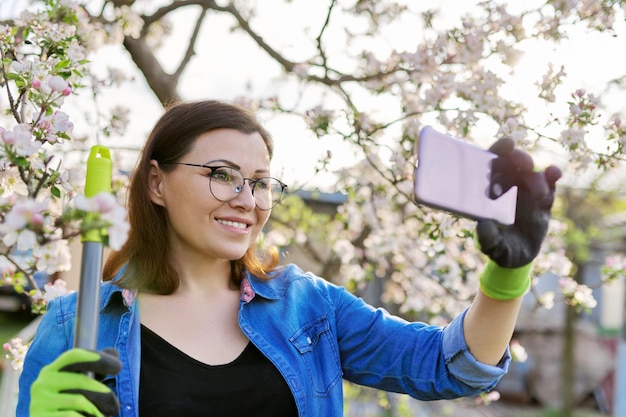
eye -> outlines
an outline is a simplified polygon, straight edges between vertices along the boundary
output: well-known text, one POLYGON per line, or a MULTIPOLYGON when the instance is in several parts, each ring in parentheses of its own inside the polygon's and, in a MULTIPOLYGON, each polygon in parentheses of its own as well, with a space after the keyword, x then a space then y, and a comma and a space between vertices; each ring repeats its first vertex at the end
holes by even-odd
POLYGON ((257 191, 265 191, 269 189, 270 187, 270 179, 268 178, 262 178, 254 181, 254 189, 257 191))
POLYGON ((232 170, 225 168, 218 168, 216 169, 212 169, 208 176, 212 179, 228 183, 232 183, 234 179, 234 177, 232 173, 232 170))

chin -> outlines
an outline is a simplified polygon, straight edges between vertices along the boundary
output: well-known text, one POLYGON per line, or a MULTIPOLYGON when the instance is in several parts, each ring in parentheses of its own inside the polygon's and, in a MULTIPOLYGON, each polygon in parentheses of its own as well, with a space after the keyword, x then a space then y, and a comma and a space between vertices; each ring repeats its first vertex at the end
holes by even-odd
POLYGON ((231 251, 227 253, 224 253, 224 258, 229 260, 230 261, 236 261, 242 259, 247 251, 247 249, 243 251, 231 251))

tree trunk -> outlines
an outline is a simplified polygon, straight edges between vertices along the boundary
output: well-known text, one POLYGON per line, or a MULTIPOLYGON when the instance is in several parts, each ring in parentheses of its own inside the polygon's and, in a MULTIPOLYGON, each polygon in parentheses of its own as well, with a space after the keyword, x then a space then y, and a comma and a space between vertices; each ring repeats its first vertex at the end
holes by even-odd
POLYGON ((565 309, 565 321, 563 331, 563 346, 561 371, 562 383, 562 402, 561 417, 572 417, 575 405, 574 394, 574 387, 576 375, 575 362, 575 345, 576 341, 575 334, 575 330, 576 312, 574 308, 568 305, 565 309))
MULTIPOLYGON (((561 375, 562 377, 562 402, 561 417, 572 417, 576 405, 575 402, 576 360, 575 356, 576 346, 576 322, 578 315, 575 308, 569 305, 565 305, 565 320, 563 332, 563 350, 561 375)), ((585 267, 581 264, 577 264, 574 280, 579 283, 583 281, 582 272, 585 267)))

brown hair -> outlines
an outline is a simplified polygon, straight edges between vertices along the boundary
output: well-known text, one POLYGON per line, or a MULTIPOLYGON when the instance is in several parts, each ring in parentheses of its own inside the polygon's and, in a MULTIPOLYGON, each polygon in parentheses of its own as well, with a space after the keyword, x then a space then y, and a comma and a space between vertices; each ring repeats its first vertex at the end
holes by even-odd
MULTIPOLYGON (((124 288, 138 289, 164 295, 173 293, 179 285, 179 276, 168 261, 169 257, 168 223, 166 211, 163 207, 153 203, 149 197, 148 182, 151 160, 156 160, 164 171, 174 169, 174 165, 166 165, 178 160, 191 150, 198 136, 209 131, 223 128, 234 129, 246 134, 258 133, 262 136, 271 159, 273 152, 273 143, 270 135, 258 121, 253 112, 244 107, 217 101, 202 101, 178 103, 167 109, 152 130, 144 147, 130 180, 127 203, 129 222, 131 226, 128 239, 122 248, 109 256, 104 267, 103 276, 105 281, 112 280, 123 267, 127 265, 116 284, 124 288)), ((265 251, 262 257, 258 257, 258 247, 250 247, 242 258, 231 262, 231 282, 238 286, 245 270, 262 279, 271 279, 270 274, 277 268, 279 259, 277 249, 273 247, 265 251)))

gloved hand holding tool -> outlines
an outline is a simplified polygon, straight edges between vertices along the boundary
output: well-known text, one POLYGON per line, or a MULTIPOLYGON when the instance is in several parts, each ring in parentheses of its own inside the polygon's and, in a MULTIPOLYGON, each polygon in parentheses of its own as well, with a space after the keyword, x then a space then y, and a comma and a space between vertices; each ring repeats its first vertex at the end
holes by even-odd
POLYGON ((31 387, 30 417, 52 417, 61 415, 65 417, 80 416, 105 417, 117 415, 121 406, 116 396, 108 387, 98 380, 104 376, 117 374, 121 368, 121 363, 117 356, 117 351, 112 348, 97 352, 78 348, 74 348, 63 353, 55 361, 43 368, 31 387), (86 373, 95 373, 96 379, 89 377, 86 373))

